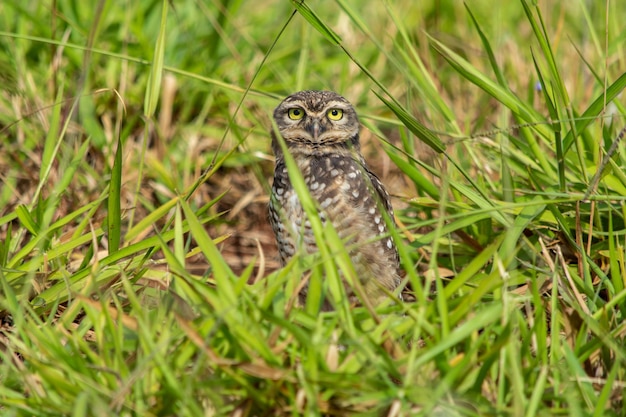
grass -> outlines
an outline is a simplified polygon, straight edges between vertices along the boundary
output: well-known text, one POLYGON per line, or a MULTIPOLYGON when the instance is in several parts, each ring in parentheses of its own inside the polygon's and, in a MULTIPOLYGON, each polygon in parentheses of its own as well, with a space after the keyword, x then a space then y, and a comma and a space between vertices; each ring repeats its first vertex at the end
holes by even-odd
POLYGON ((626 388, 624 227, 626 186, 623 134, 625 109, 619 97, 626 84, 620 4, 564 3, 536 6, 531 2, 413 2, 397 0, 364 5, 356 0, 307 2, 228 0, 221 2, 21 2, 6 0, 0 6, 0 179, 0 348, 0 410, 8 416, 156 415, 285 415, 598 416, 625 415, 624 392, 626 388), (399 228, 393 231, 415 302, 351 308, 343 300, 336 270, 351 274, 342 244, 330 229, 316 230, 325 250, 315 256, 300 256, 280 269, 266 215, 272 159, 269 141, 271 111, 286 94, 305 88, 336 90, 349 98, 360 112, 365 157, 393 194, 399 228), (293 306, 299 280, 309 270, 316 289, 304 308, 293 306), (319 313, 320 298, 326 293, 336 305, 336 312, 319 313))

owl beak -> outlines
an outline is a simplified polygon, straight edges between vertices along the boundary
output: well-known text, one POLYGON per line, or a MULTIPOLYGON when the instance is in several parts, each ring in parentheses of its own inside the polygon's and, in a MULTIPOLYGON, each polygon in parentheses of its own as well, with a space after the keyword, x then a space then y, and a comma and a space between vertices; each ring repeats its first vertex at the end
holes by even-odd
POLYGON ((319 121, 315 120, 308 127, 307 131, 312 135, 315 140, 317 140, 321 132, 321 127, 319 121))

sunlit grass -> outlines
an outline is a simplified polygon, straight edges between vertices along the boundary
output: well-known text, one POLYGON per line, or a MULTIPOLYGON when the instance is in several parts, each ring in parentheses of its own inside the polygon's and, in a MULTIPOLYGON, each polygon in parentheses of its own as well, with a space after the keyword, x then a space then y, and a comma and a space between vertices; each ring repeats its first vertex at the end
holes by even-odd
MULTIPOLYGON (((5 415, 323 415, 594 415, 623 415, 626 378, 623 315, 626 311, 624 145, 620 143, 625 111, 619 99, 626 84, 620 4, 533 5, 529 2, 377 2, 364 7, 359 1, 282 2, 132 2, 126 5, 62 1, 46 4, 5 1, 0 6, 0 138, 0 320, 0 407, 5 415), (280 98, 299 89, 332 89, 348 97, 359 110, 364 156, 392 193, 399 227, 393 231, 414 302, 352 308, 343 301, 338 271, 351 275, 344 246, 332 229, 316 228, 322 250, 278 268, 266 216, 272 161, 270 146, 271 112, 280 98), (294 305, 301 276, 309 276, 320 285, 305 308, 294 305), (324 293, 336 307, 335 312, 318 312, 324 293)), ((307 202, 307 191, 298 185, 299 196, 307 202)))

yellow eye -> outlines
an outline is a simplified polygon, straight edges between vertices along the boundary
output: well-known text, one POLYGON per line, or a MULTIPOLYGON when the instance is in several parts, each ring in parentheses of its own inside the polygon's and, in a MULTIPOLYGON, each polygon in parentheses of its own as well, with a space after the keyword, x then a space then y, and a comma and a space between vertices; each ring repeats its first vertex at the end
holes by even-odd
POLYGON ((329 109, 327 112, 327 116, 330 120, 337 121, 343 118, 343 110, 335 108, 332 109, 329 109))
POLYGON ((296 107, 297 108, 292 108, 288 110, 288 114, 289 118, 293 120, 297 120, 302 119, 304 115, 304 111, 302 108, 296 107))

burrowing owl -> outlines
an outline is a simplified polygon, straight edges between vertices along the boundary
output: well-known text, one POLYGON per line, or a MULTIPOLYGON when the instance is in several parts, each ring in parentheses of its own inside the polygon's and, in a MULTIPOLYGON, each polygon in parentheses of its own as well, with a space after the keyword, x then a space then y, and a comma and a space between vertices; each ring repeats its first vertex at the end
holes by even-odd
MULTIPOLYGON (((345 98, 333 92, 325 91, 301 91, 286 98, 274 111, 274 118, 279 132, 300 169, 311 195, 317 201, 321 222, 331 222, 348 249, 357 275, 369 299, 375 303, 385 296, 381 286, 393 292, 400 284, 398 251, 387 231, 386 223, 380 212, 384 209, 393 220, 393 213, 388 194, 380 181, 368 168, 360 151, 358 118, 354 108, 345 98)), ((272 131, 272 147, 276 158, 274 179, 270 204, 270 221, 277 240, 281 260, 284 265, 301 247, 308 253, 316 252, 317 248, 312 229, 289 178, 281 147, 272 131)), ((301 300, 306 296, 306 287, 300 295, 301 300)), ((330 304, 326 303, 323 309, 330 309, 330 304)), ((351 299, 355 296, 349 291, 351 299)))

